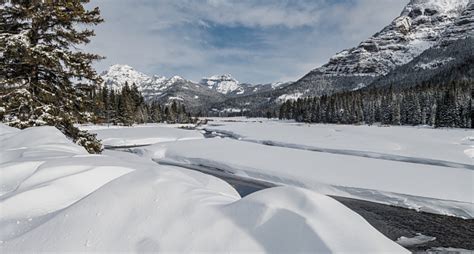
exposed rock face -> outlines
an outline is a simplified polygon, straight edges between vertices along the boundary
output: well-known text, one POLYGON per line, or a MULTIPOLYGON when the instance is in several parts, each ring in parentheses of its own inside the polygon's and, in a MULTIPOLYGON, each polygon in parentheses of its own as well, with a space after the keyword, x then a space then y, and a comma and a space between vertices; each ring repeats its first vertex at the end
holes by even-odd
POLYGON ((462 12, 461 16, 447 28, 445 32, 441 36, 439 45, 444 45, 448 43, 469 37, 474 37, 474 0, 471 0, 468 5, 466 9, 462 12))
MULTIPOLYGON (((376 76, 386 74, 397 66, 407 63, 427 49, 435 45, 442 35, 447 29, 451 25, 457 22, 461 22, 461 27, 466 21, 458 19, 467 8, 470 0, 412 0, 404 9, 399 17, 381 31, 362 43, 357 47, 340 52, 330 59, 329 63, 317 69, 320 73, 328 75, 361 75, 376 76)), ((457 31, 454 27, 452 31, 457 31)))
POLYGON ((409 87, 419 85, 425 82, 438 83, 443 84, 455 80, 474 80, 474 37, 470 37, 465 39, 461 38, 440 44, 425 51, 408 63, 398 67, 385 76, 381 76, 370 85, 370 87, 391 86, 395 86, 399 88, 409 87))
POLYGON ((244 93, 244 89, 237 80, 233 78, 230 74, 226 74, 222 75, 215 75, 207 78, 203 78, 200 82, 200 84, 204 85, 210 88, 211 89, 223 94, 229 94, 231 93, 242 94, 244 93))
POLYGON ((369 85, 375 80, 382 76, 386 75, 398 67, 409 62, 426 50, 434 46, 442 46, 452 41, 456 41, 473 35, 474 17, 474 0, 411 0, 409 4, 405 7, 400 16, 395 19, 386 27, 368 39, 362 42, 356 47, 342 51, 331 58, 327 64, 313 70, 292 85, 281 91, 287 95, 298 94, 302 97, 335 93, 342 91, 359 89, 369 85))

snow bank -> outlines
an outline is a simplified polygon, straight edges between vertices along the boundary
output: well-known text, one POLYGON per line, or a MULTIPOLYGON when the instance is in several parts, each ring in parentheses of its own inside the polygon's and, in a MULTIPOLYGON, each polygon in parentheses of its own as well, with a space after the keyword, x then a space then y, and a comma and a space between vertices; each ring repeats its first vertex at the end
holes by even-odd
POLYGON ((176 128, 172 128, 159 125, 143 125, 143 126, 115 128, 104 128, 101 126, 95 128, 93 127, 86 127, 80 129, 88 129, 91 133, 96 133, 98 138, 101 139, 103 144, 107 146, 122 146, 145 145, 166 142, 182 140, 202 139, 203 135, 199 132, 176 128))
POLYGON ((403 237, 398 238, 396 242, 401 245, 407 247, 423 244, 428 242, 436 240, 436 237, 427 236, 418 233, 416 236, 412 237, 407 237, 401 236, 403 237))
POLYGON ((474 158, 468 150, 474 148, 474 141, 468 143, 466 137, 472 136, 472 130, 456 129, 439 129, 408 127, 389 127, 367 126, 316 124, 309 124, 264 120, 249 122, 236 118, 235 121, 215 119, 210 123, 218 126, 206 126, 205 128, 210 130, 230 132, 238 135, 245 139, 280 142, 324 148, 380 153, 412 157, 419 159, 431 159, 474 165, 474 158))
POLYGON ((473 186, 474 171, 467 169, 418 164, 335 154, 329 154, 278 147, 265 146, 258 144, 227 139, 210 139, 163 144, 143 148, 135 149, 137 153, 160 160, 218 168, 233 173, 271 182, 308 188, 322 193, 360 199, 410 208, 435 213, 453 215, 468 218, 474 217, 473 194, 472 190, 473 186))
POLYGON ((0 135, 1 150, 0 171, 0 209, 1 213, 0 228, 0 238, 15 236, 24 232, 30 225, 34 226, 37 222, 32 220, 36 218, 40 218, 71 205, 110 181, 133 170, 125 167, 115 159, 102 156, 90 155, 81 147, 74 144, 63 135, 60 131, 53 127, 37 127, 19 131, 13 131, 0 135), (30 220, 29 226, 21 224, 23 220, 30 220))
POLYGON ((389 252, 403 253, 407 251, 378 232, 361 217, 333 199, 311 191, 288 187, 275 188, 257 192, 242 199, 234 189, 222 180, 203 174, 178 168, 161 166, 131 154, 111 151, 103 155, 90 155, 82 148, 70 142, 58 131, 51 127, 37 127, 20 131, 8 130, 1 125, 0 202, 0 253, 32 252, 90 252, 95 251, 120 252, 271 252, 389 252))
POLYGON ((112 125, 104 124, 92 125, 94 124, 76 124, 75 126, 83 130, 89 131, 109 129, 119 129, 140 128, 155 127, 170 128, 191 127, 195 127, 195 124, 177 124, 155 123, 148 123, 146 124, 139 124, 131 126, 112 125))
POLYGON ((240 200, 234 196, 219 195, 184 183, 183 179, 172 179, 177 181, 163 181, 163 176, 153 171, 139 171, 118 179, 74 205, 58 213, 54 219, 50 220, 28 234, 3 244, 4 251, 71 251, 180 252, 210 252, 214 253, 231 252, 281 252, 285 253, 308 252, 346 252, 356 250, 363 252, 393 251, 404 252, 402 248, 391 241, 383 237, 360 217, 331 198, 299 189, 283 188, 259 192, 240 200), (362 230, 364 234, 353 234, 362 230))

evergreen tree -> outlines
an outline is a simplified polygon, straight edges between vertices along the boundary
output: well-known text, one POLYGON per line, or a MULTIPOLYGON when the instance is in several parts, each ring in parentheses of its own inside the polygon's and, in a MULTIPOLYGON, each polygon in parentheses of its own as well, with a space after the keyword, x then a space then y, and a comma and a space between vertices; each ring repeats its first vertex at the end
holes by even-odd
POLYGON ((129 86, 126 82, 122 89, 121 93, 118 99, 118 120, 124 125, 129 126, 133 124, 134 122, 134 102, 132 98, 131 91, 129 86))
POLYGON ((78 29, 90 25, 97 25, 103 21, 98 8, 87 10, 83 6, 89 1, 85 0, 53 1, 33 1, 5 0, 0 2, 0 85, 7 88, 2 91, 0 106, 4 108, 4 121, 13 126, 24 128, 32 126, 48 124, 57 127, 76 142, 84 145, 89 152, 100 152, 101 146, 92 135, 78 130, 73 127, 72 122, 83 120, 88 114, 81 111, 86 103, 84 90, 88 90, 87 86, 96 84, 101 80, 91 65, 93 61, 102 58, 97 55, 75 50, 79 44, 86 44, 94 34, 93 30, 87 29, 78 29))
POLYGON ((162 109, 159 103, 155 102, 153 102, 151 106, 151 121, 156 123, 165 121, 164 120, 163 117, 163 115, 162 109))
POLYGON ((472 112, 473 80, 466 80, 446 83, 429 82, 406 89, 394 89, 390 87, 373 88, 335 94, 328 96, 324 95, 320 97, 301 99, 294 101, 290 100, 283 103, 280 108, 280 119, 293 119, 300 122, 356 124, 363 122, 370 124, 377 122, 389 125, 411 125, 428 124, 437 127, 453 127, 472 128, 472 112))

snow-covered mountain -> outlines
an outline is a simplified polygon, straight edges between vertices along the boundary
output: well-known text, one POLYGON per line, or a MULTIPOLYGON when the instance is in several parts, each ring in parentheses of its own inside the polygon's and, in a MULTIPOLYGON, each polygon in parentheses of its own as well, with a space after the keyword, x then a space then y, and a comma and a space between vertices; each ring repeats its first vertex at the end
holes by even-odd
POLYGON ((458 19, 454 22, 446 29, 441 36, 439 44, 444 45, 447 43, 458 40, 463 39, 467 37, 474 37, 474 0, 470 0, 469 4, 458 19))
POLYGON ((147 100, 151 100, 166 93, 167 90, 178 83, 194 83, 179 76, 174 76, 170 78, 167 78, 163 76, 153 75, 155 76, 149 76, 136 70, 132 67, 127 65, 121 65, 117 64, 112 66, 101 74, 103 80, 103 84, 108 86, 108 89, 119 90, 127 83, 130 85, 134 84, 137 85, 138 89, 147 100))
POLYGON ((474 80, 474 37, 449 41, 444 41, 440 44, 425 51, 408 63, 399 67, 387 74, 376 79, 370 86, 375 87, 395 85, 400 88, 413 86, 428 82, 446 83, 455 80, 474 80))
POLYGON ((154 86, 160 87, 166 83, 167 79, 162 76, 149 76, 143 73, 136 71, 132 66, 124 65, 117 64, 112 66, 107 70, 101 73, 101 76, 105 85, 107 85, 109 89, 117 90, 121 89, 127 82, 130 86, 134 83, 142 90, 147 87, 154 86))
POLYGON ((215 75, 210 77, 206 77, 201 80, 200 83, 201 84, 210 88, 211 89, 223 94, 228 94, 232 93, 239 94, 243 94, 245 90, 245 88, 235 79, 229 74, 226 74, 222 75, 215 75))
POLYGON ((364 41, 354 48, 344 50, 331 58, 327 64, 315 70, 324 74, 345 75, 367 75, 376 76, 386 74, 395 68, 410 61, 421 53, 434 45, 440 40, 441 36, 462 14, 469 4, 469 0, 412 0, 404 9, 399 17, 393 20, 393 22, 370 38, 364 41))
MULTIPOLYGON (((447 73, 452 66, 465 66, 469 61, 459 56, 471 48, 465 44, 471 42, 465 38, 474 36, 474 0, 411 0, 402 11, 399 17, 395 18, 390 24, 368 39, 362 42, 356 47, 342 51, 330 59, 328 63, 311 71, 299 80, 289 85, 269 91, 265 90, 252 95, 229 99, 215 107, 219 109, 232 108, 248 108, 255 111, 270 110, 286 99, 294 99, 311 96, 316 96, 360 89, 375 83, 379 86, 382 79, 384 85, 387 80, 391 81, 404 82, 424 80, 447 73), (401 70, 407 70, 411 68, 415 68, 409 72, 419 77, 408 80, 401 70), (448 69, 435 69, 439 66, 449 64, 448 69), (421 59, 411 62, 427 50, 421 59), (388 74, 390 78, 380 79, 388 74), (439 50, 429 51, 432 48, 439 48, 439 50), (451 51, 452 57, 446 56, 451 51), (453 57, 461 60, 453 61, 453 57), (461 47, 458 51, 455 47, 461 47)), ((391 84, 404 86, 407 84, 397 83, 391 84)))
POLYGON ((313 70, 289 87, 281 92, 285 95, 301 94, 302 97, 326 94, 363 88, 379 77, 386 75, 398 67, 408 63, 425 51, 432 47, 445 46, 447 41, 454 41, 466 38, 473 35, 474 10, 474 0, 411 0, 398 17, 393 20, 390 24, 368 39, 362 42, 356 47, 342 51, 331 58, 327 64, 313 70))
POLYGON ((130 85, 135 84, 144 97, 148 101, 158 101, 165 104, 174 101, 178 101, 184 104, 190 109, 200 109, 209 102, 218 102, 223 100, 222 95, 219 93, 207 87, 195 83, 178 76, 167 78, 163 76, 149 76, 136 70, 132 67, 127 65, 113 65, 108 70, 103 72, 101 75, 104 85, 108 86, 109 89, 119 90, 127 83, 130 85))
POLYGON ((229 98, 235 98, 241 96, 245 96, 267 91, 275 90, 290 84, 290 83, 259 84, 257 85, 241 83, 228 74, 224 75, 217 75, 207 78, 203 78, 199 84, 178 76, 174 76, 170 78, 155 75, 150 76, 136 70, 132 67, 127 65, 117 65, 112 66, 106 71, 102 72, 103 85, 106 85, 109 89, 120 90, 127 82, 130 86, 134 83, 147 101, 157 101, 165 104, 174 101, 178 101, 184 104, 190 111, 200 112, 205 112, 210 109, 210 104, 219 103, 229 98))
MULTIPOLYGON (((413 65, 409 64, 424 52, 433 47, 442 49, 449 47, 449 52, 460 53, 455 47, 459 45, 468 50, 464 43, 453 43, 474 35, 474 0, 411 0, 397 18, 379 32, 362 42, 356 47, 342 51, 330 59, 327 64, 313 70, 294 83, 253 85, 239 82, 230 75, 217 75, 207 78, 203 78, 197 85, 202 89, 201 94, 205 93, 210 96, 205 96, 206 100, 198 105, 210 105, 214 109, 220 111, 230 108, 248 108, 252 110, 269 110, 285 99, 314 96, 361 89, 374 83, 379 84, 382 77, 390 74, 390 78, 385 80, 406 80, 405 76, 397 69, 402 66, 412 66, 415 71, 422 71, 449 63, 449 65, 464 66, 465 60, 455 61, 440 51, 431 51, 424 55, 422 60, 418 60, 413 65)), ((174 98, 178 98, 177 93, 183 89, 175 85, 175 80, 157 76, 150 77, 130 70, 130 68, 116 67, 117 71, 124 73, 103 75, 105 83, 123 83, 124 79, 130 83, 135 82, 147 99, 160 98, 165 95, 174 98)), ((195 98, 189 90, 185 92, 190 99, 195 98)), ((431 78, 431 74, 416 74, 431 78)), ((189 80, 183 83, 195 84, 189 80)))
POLYGON ((203 78, 200 82, 200 84, 208 87, 211 89, 216 91, 229 97, 237 97, 250 95, 262 92, 272 91, 282 87, 290 84, 292 82, 280 82, 261 84, 257 84, 241 83, 235 79, 229 74, 225 74, 223 75, 215 75, 207 78, 203 78))

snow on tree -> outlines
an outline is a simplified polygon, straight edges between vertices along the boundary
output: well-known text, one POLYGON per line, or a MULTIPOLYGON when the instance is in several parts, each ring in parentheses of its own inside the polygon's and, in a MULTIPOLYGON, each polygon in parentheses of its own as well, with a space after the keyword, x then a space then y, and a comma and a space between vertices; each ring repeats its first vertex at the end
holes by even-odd
POLYGON ((92 67, 92 62, 102 58, 97 55, 76 50, 78 45, 88 43, 94 34, 93 30, 85 27, 103 22, 98 7, 88 11, 84 6, 89 0, 34 1, 4 0, 0 3, 0 74, 0 105, 3 109, 3 121, 12 126, 22 128, 41 125, 51 125, 55 126, 76 142, 82 144, 90 152, 101 152, 101 145, 93 135, 80 131, 74 127, 72 123, 88 120, 94 115, 90 112, 84 112, 87 103, 85 94, 100 82, 100 78, 92 67))

